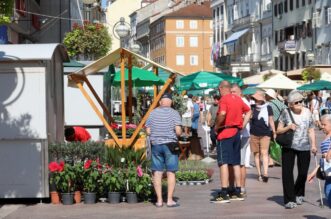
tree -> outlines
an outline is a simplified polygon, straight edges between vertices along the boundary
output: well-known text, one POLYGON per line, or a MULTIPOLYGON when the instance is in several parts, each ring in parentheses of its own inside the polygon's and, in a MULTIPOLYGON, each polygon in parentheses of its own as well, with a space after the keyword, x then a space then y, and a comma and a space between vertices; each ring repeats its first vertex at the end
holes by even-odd
POLYGON ((305 68, 301 73, 302 77, 305 82, 313 80, 319 80, 321 76, 321 74, 320 70, 314 67, 307 67, 309 68, 305 68))
POLYGON ((13 14, 14 1, 12 0, 2 0, 0 3, 0 25, 2 24, 6 24, 11 23, 11 18, 13 14))
POLYGON ((103 25, 98 23, 95 24, 85 21, 83 26, 76 23, 73 26, 73 30, 67 33, 64 39, 64 43, 67 48, 69 56, 74 59, 78 60, 82 59, 87 60, 94 60, 106 55, 109 50, 111 46, 111 37, 109 36, 107 28, 103 25))

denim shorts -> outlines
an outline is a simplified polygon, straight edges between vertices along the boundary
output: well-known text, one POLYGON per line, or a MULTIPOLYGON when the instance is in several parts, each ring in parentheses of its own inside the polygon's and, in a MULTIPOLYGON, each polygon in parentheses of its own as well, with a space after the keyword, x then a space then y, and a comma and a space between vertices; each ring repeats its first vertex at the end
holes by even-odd
POLYGON ((152 162, 151 167, 152 171, 162 171, 166 170, 167 171, 174 172, 178 171, 178 155, 176 155, 172 154, 167 145, 163 144, 158 144, 160 145, 152 145, 152 162))
POLYGON ((220 166, 224 164, 236 165, 240 165, 241 157, 241 138, 239 130, 233 137, 228 138, 218 141, 217 148, 217 157, 218 165, 220 166))

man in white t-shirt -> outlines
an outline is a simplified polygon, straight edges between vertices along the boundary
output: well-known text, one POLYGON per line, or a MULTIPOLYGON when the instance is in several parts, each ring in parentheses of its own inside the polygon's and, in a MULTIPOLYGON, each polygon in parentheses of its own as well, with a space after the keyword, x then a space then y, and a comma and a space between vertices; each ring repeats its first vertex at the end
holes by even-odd
POLYGON ((185 112, 182 116, 182 125, 184 128, 184 133, 187 137, 190 136, 190 130, 192 123, 193 108, 192 95, 190 94, 187 96, 186 94, 183 98, 186 103, 187 108, 185 112))
MULTIPOLYGON (((246 182, 246 168, 245 163, 246 153, 250 152, 249 148, 250 130, 250 125, 248 122, 247 124, 241 131, 241 148, 240 152, 241 156, 240 166, 241 180, 241 192, 244 194, 246 194, 246 190, 245 186, 246 182)), ((250 104, 246 98, 242 96, 242 92, 240 87, 236 84, 233 84, 231 89, 231 93, 235 94, 241 97, 244 103, 250 108, 250 104)), ((230 199, 231 201, 231 196, 230 199)))

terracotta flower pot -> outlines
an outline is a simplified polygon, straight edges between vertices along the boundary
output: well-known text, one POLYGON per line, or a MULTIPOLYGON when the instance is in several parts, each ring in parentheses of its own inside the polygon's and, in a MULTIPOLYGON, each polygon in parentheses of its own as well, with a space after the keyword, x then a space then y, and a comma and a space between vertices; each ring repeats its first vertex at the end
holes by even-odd
POLYGON ((76 203, 80 203, 81 201, 81 191, 75 191, 74 194, 74 202, 76 203))
POLYGON ((50 192, 51 202, 53 204, 59 204, 60 202, 60 196, 58 192, 56 191, 52 191, 50 192))

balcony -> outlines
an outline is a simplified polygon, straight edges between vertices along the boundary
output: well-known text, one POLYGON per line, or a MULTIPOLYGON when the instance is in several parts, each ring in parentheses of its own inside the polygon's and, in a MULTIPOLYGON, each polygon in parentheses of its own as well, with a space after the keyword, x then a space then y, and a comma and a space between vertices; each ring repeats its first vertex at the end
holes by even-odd
POLYGON ((262 18, 263 19, 271 18, 272 16, 272 11, 270 10, 266 10, 268 11, 263 11, 262 18))
POLYGON ((278 45, 278 49, 280 52, 285 51, 285 52, 289 51, 293 51, 295 52, 297 48, 296 49, 297 45, 297 44, 295 40, 287 40, 285 41, 279 42, 278 45))
POLYGON ((254 15, 248 15, 248 16, 237 19, 233 21, 233 28, 239 27, 242 26, 246 26, 258 20, 254 15))

